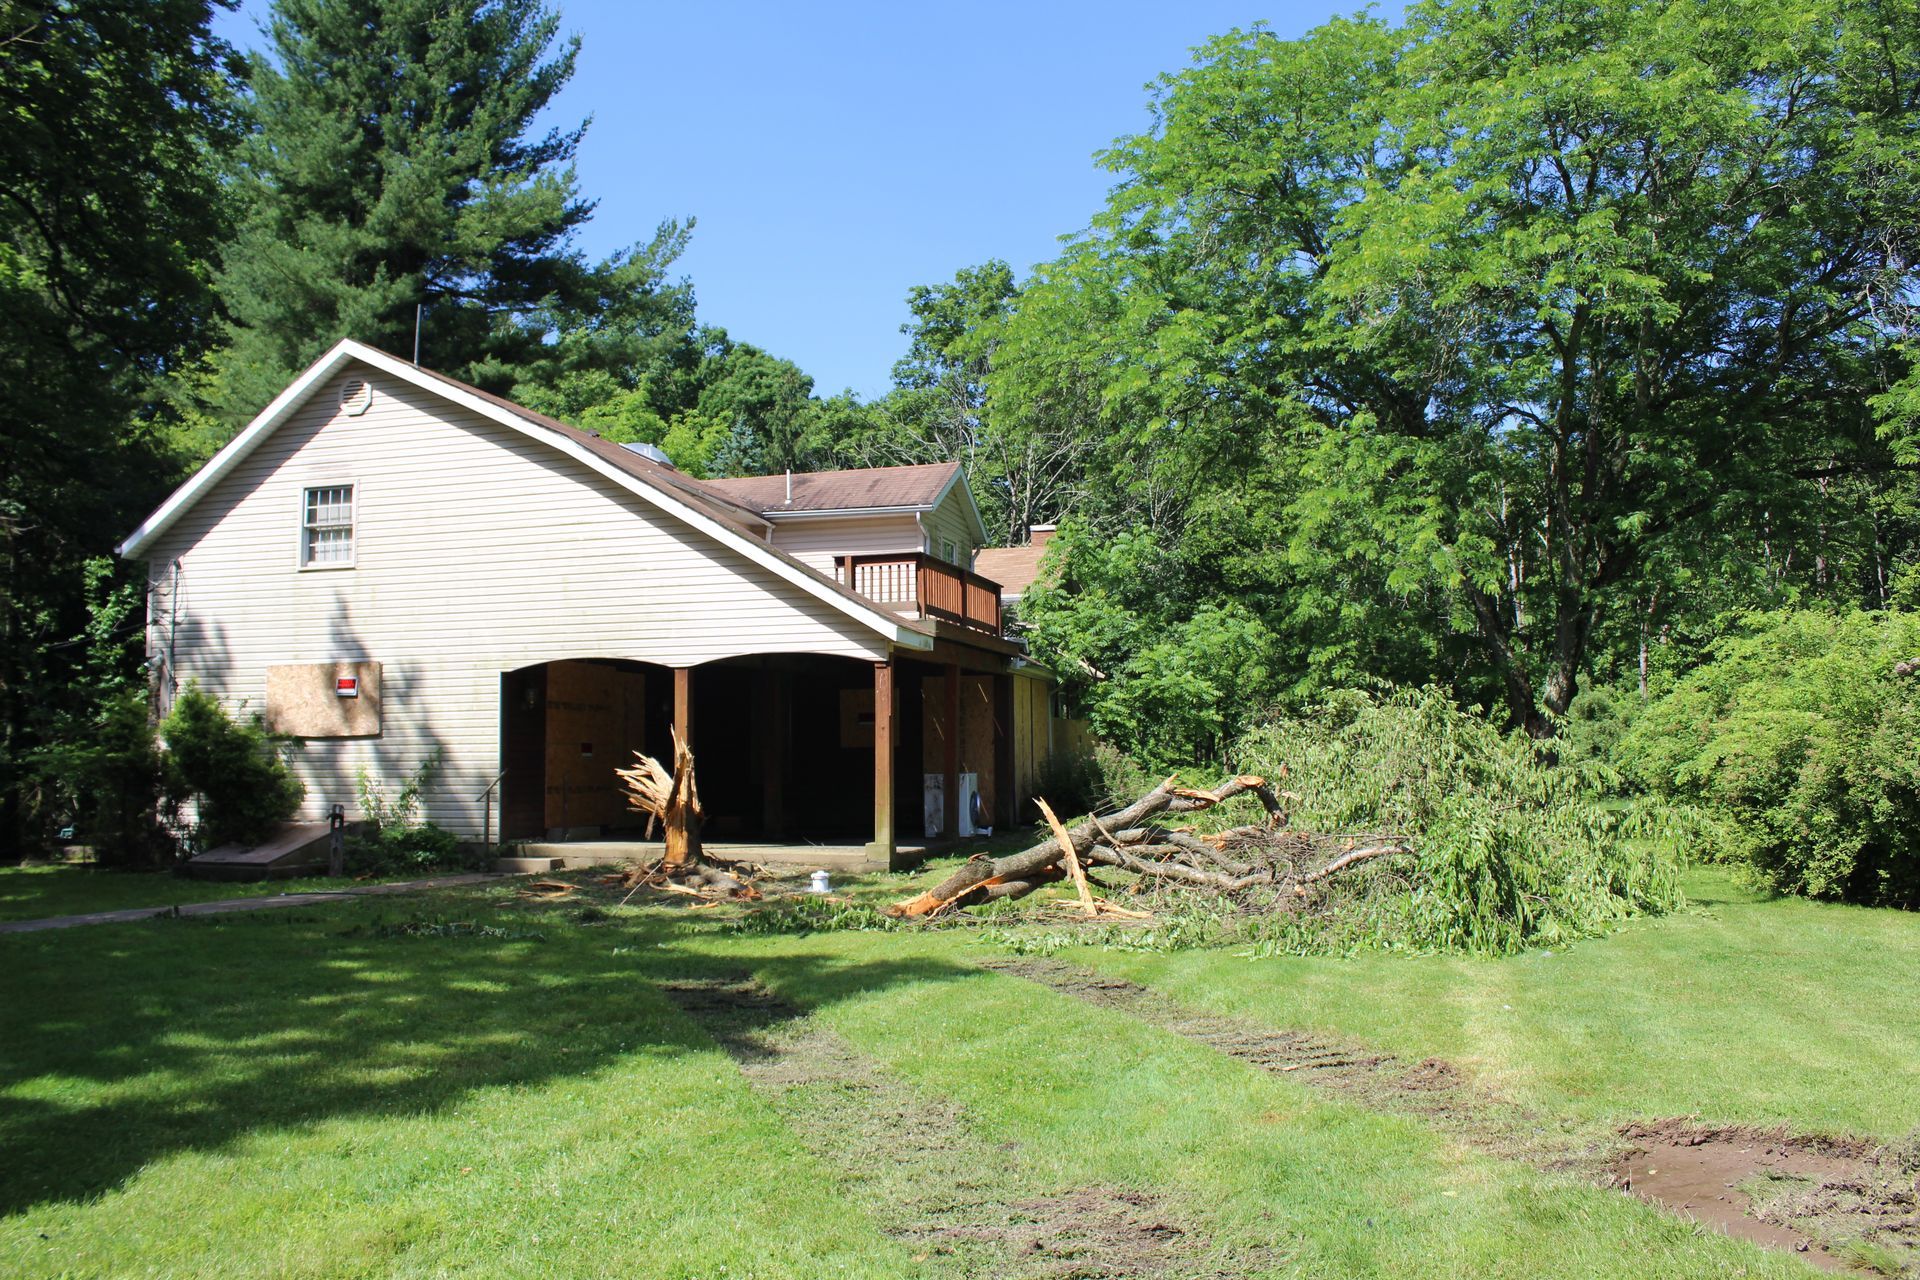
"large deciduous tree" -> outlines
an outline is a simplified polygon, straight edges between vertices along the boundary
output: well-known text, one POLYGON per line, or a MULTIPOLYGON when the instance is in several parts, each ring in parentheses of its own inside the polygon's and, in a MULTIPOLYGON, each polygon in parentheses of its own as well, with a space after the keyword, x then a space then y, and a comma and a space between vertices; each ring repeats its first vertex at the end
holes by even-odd
POLYGON ((166 487, 172 473, 152 412, 154 383, 205 344, 213 311, 205 265, 228 225, 218 175, 221 154, 233 137, 231 51, 212 35, 208 0, 0 0, 0 289, 0 847, 29 848, 36 805, 27 793, 30 758, 63 716, 85 714, 95 684, 125 678, 124 669, 94 679, 83 661, 90 652, 123 649, 128 611, 120 609, 113 636, 83 639, 89 584, 107 587, 89 558, 102 556, 166 487))
MULTIPOLYGON (((1920 230, 1920 20, 1911 5, 1870 0, 1586 0, 1416 4, 1399 30, 1370 19, 1335 22, 1295 42, 1260 31, 1224 36, 1160 88, 1156 127, 1108 154, 1122 182, 1092 230, 1029 289, 997 363, 995 397, 1045 395, 1047 370, 1074 369, 1095 379, 1087 399, 1125 443, 1140 483, 1182 493, 1172 524, 1191 529, 1248 468, 1274 477, 1270 583, 1311 596, 1326 582, 1436 621, 1435 657, 1459 634, 1517 722, 1542 735, 1567 708, 1603 634, 1638 626, 1681 574, 1727 581, 1792 564, 1806 585, 1861 595, 1885 557, 1828 543, 1861 533, 1851 481, 1887 468, 1868 401, 1906 376, 1896 316, 1913 291, 1920 230), (1094 314, 1095 325, 1040 324, 1046 314, 1094 314)), ((1347 622, 1394 626, 1379 608, 1347 622)))

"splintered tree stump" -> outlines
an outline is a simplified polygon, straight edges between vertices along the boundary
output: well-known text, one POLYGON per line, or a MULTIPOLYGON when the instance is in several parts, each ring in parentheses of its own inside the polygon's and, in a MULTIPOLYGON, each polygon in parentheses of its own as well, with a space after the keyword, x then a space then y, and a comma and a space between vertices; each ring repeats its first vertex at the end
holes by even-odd
POLYGON ((1412 853, 1410 846, 1398 837, 1342 842, 1339 854, 1315 870, 1297 870, 1294 859, 1278 856, 1281 846, 1312 849, 1315 838, 1285 831, 1289 819, 1278 792, 1262 776, 1240 775, 1207 790, 1176 787, 1171 778, 1108 817, 1092 816, 1077 827, 1067 828, 1042 801, 1041 808, 1054 835, 1026 850, 1000 859, 975 858, 933 888, 887 909, 895 917, 930 918, 1002 898, 1022 896, 1043 885, 1073 876, 1086 915, 1098 915, 1098 906, 1083 885, 1082 867, 1106 866, 1132 872, 1148 880, 1230 895, 1261 886, 1292 887, 1295 892, 1380 858, 1412 853), (1265 809, 1265 821, 1206 837, 1157 825, 1158 818, 1207 810, 1242 795, 1253 795, 1265 809))
POLYGON ((662 824, 665 850, 658 871, 665 882, 678 887, 741 896, 759 896, 750 885, 703 857, 700 830, 704 815, 695 780, 694 757, 676 731, 672 735, 673 765, 671 773, 655 759, 636 751, 634 768, 615 771, 625 785, 629 807, 649 816, 649 828, 655 819, 662 824))
POLYGON ((669 773, 656 759, 636 752, 635 768, 615 771, 626 785, 629 807, 660 821, 664 829, 665 866, 678 867, 701 860, 700 825, 705 815, 697 794, 692 753, 676 732, 672 732, 673 768, 669 773))

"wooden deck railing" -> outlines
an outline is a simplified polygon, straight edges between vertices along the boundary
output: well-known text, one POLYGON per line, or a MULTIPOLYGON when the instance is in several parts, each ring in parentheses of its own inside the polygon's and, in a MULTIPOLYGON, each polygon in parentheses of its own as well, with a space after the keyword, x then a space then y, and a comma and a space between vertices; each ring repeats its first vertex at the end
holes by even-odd
POLYGON ((915 604, 921 614, 998 635, 1002 628, 1000 585, 968 570, 923 553, 896 553, 883 555, 847 556, 840 561, 841 579, 854 590, 880 604, 915 604))

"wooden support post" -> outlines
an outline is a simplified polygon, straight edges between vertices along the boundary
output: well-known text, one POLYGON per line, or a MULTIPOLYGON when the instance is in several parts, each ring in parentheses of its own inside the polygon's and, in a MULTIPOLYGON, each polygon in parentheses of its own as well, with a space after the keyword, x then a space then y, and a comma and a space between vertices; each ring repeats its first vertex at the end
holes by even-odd
POLYGON ((959 792, 960 686, 960 666, 948 663, 944 670, 944 703, 942 715, 944 734, 944 792, 942 836, 950 839, 958 836, 960 828, 959 818, 961 802, 959 792))
POLYGON ((1018 821, 1018 801, 1015 794, 1016 782, 1014 731, 1014 714, 1015 676, 995 674, 992 678, 993 701, 993 757, 995 802, 993 820, 997 827, 1010 828, 1018 821))
POLYGON ((693 743, 693 714, 691 668, 673 668, 673 730, 691 751, 693 743))
POLYGON ((891 661, 874 664, 874 836, 867 849, 869 859, 891 867, 895 856, 894 792, 894 668, 891 661))

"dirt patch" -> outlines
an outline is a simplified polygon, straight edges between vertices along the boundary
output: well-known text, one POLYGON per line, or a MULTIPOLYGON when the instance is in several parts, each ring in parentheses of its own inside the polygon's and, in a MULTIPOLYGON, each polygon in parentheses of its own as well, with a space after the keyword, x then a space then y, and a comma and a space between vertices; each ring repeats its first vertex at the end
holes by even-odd
POLYGON ((1626 1191, 1726 1233, 1803 1254, 1812 1264, 1843 1271, 1859 1260, 1910 1270, 1920 1263, 1920 1215, 1916 1214, 1916 1173, 1902 1153, 1860 1142, 1793 1136, 1779 1130, 1700 1126, 1682 1118, 1625 1126, 1620 1134, 1631 1144, 1614 1163, 1613 1184, 1626 1191))
POLYGON ((918 1090, 769 990, 748 979, 667 983, 664 992, 708 1031, 817 1158, 842 1173, 851 1200, 869 1206, 886 1233, 909 1244, 917 1261, 937 1275, 1053 1280, 1134 1277, 1237 1277, 1276 1266, 1277 1258, 1227 1254, 1150 1190, 1103 1186, 1061 1188, 1047 1182, 1013 1144, 996 1144, 977 1134, 963 1108, 918 1090))
POLYGON ((1150 989, 1050 959, 1014 958, 984 961, 982 966, 1037 982, 1095 1005, 1113 1008, 1250 1064, 1375 1109, 1417 1116, 1477 1150, 1616 1187, 1737 1238, 1798 1253, 1815 1264, 1839 1271, 1859 1263, 1896 1273, 1920 1268, 1919 1140, 1900 1151, 1858 1142, 1735 1128, 1708 1128, 1681 1119, 1631 1125, 1616 1133, 1568 1119, 1539 1115, 1479 1085, 1458 1066, 1436 1057, 1409 1064, 1354 1042, 1314 1033, 1269 1028, 1241 1020, 1192 1010, 1150 989))

